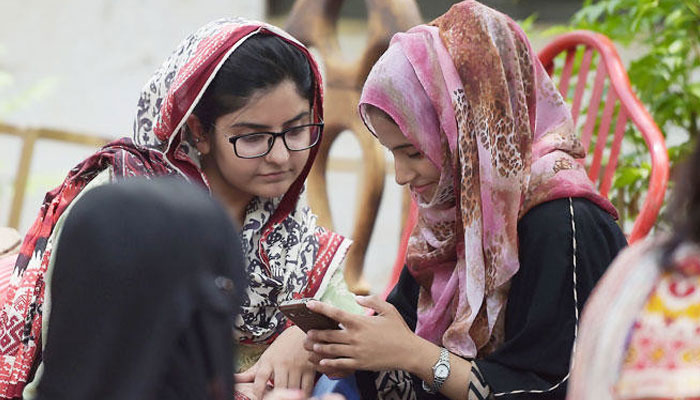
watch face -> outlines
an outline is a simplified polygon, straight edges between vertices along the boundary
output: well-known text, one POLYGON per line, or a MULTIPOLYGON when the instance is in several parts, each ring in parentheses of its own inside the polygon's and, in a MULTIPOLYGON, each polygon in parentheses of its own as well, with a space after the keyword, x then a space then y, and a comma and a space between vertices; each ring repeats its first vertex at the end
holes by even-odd
POLYGON ((438 365, 437 365, 434 373, 435 377, 443 379, 446 379, 449 375, 449 371, 450 373, 449 367, 445 364, 440 364, 438 365))

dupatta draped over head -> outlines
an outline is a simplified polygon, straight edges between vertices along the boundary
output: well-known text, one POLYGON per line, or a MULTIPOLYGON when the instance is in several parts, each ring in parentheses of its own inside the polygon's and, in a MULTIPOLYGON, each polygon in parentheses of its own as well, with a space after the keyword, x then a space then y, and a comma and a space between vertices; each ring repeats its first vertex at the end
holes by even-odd
POLYGON ((575 134, 570 112, 537 58, 521 28, 508 17, 475 1, 465 1, 455 5, 446 13, 428 25, 421 25, 393 37, 389 48, 375 65, 366 80, 359 106, 360 114, 371 132, 375 132, 367 115, 367 104, 379 108, 394 120, 402 132, 442 173, 433 200, 425 202, 415 195, 420 217, 409 241, 406 265, 421 286, 418 304, 417 334, 464 357, 472 358, 492 351, 502 340, 502 321, 511 279, 519 268, 517 227, 519 219, 533 207, 544 202, 565 197, 585 197, 615 216, 615 208, 598 194, 578 160, 585 156, 585 151, 575 134))
MULTIPOLYGON (((133 140, 125 138, 112 142, 71 170, 63 183, 46 195, 38 217, 25 237, 0 315, 0 398, 19 397, 31 374, 41 347, 40 337, 46 273, 51 257, 52 245, 51 234, 58 219, 83 188, 102 170, 109 168, 116 179, 138 176, 176 175, 208 188, 207 180, 200 168, 196 151, 186 140, 186 121, 221 66, 243 41, 254 34, 274 34, 295 46, 307 57, 314 77, 312 112, 316 122, 323 120, 322 84, 318 66, 306 48, 294 38, 278 28, 263 23, 241 19, 220 19, 207 24, 186 38, 156 72, 143 89, 139 99, 133 130, 133 140)), ((316 226, 313 214, 299 200, 308 174, 317 152, 316 147, 309 150, 309 158, 302 172, 283 197, 274 199, 255 198, 248 206, 242 232, 243 248, 250 285, 243 297, 241 312, 235 323, 237 339, 242 342, 265 343, 272 341, 289 324, 277 308, 278 302, 297 296, 314 296, 325 283, 324 278, 330 277, 345 255, 349 242, 341 236, 316 226)))

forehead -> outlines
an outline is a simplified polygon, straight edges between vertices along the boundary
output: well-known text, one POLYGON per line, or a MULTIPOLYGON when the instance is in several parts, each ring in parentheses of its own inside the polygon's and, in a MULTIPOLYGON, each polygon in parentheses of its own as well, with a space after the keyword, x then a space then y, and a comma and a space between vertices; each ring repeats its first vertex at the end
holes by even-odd
POLYGON ((231 113, 221 116, 221 122, 229 125, 239 123, 250 123, 265 126, 273 127, 278 126, 296 117, 305 111, 310 111, 309 100, 302 97, 299 93, 294 83, 288 79, 274 86, 254 92, 242 108, 231 113))
POLYGON ((377 137, 382 145, 390 149, 408 144, 412 144, 406 137, 391 117, 384 112, 374 107, 369 107, 367 111, 367 117, 377 137))

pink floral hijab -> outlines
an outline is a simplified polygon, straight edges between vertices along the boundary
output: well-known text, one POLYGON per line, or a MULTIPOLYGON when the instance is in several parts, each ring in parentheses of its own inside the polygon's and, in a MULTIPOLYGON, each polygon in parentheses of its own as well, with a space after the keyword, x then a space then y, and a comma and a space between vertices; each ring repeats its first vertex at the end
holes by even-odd
POLYGON ((373 68, 366 81, 358 110, 370 131, 374 131, 366 112, 367 104, 381 109, 395 121, 404 135, 442 172, 434 198, 427 203, 414 196, 419 208, 419 219, 410 239, 407 255, 407 266, 421 286, 418 304, 417 334, 462 356, 470 358, 489 353, 502 341, 504 313, 511 279, 519 270, 517 225, 520 218, 536 205, 559 198, 582 197, 589 199, 616 217, 615 208, 597 192, 577 159, 585 157, 585 151, 577 138, 569 110, 533 52, 524 32, 508 17, 475 1, 467 0, 455 5, 446 13, 428 25, 421 25, 393 37, 389 48, 373 68))

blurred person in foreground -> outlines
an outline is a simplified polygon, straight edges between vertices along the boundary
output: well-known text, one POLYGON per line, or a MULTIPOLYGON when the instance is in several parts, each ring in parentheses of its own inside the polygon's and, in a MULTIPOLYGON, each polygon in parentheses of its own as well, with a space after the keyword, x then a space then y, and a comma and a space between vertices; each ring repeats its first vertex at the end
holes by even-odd
POLYGON ((231 329, 246 283, 239 236, 225 210, 202 189, 171 178, 153 180, 135 179, 95 188, 76 201, 62 228, 60 240, 54 248, 56 261, 52 276, 47 277, 51 284, 44 307, 51 310, 51 325, 47 332, 43 363, 34 380, 36 391, 31 397, 40 400, 140 399, 145 400, 220 400, 233 398, 234 341, 231 329))
POLYGON ((676 180, 672 200, 668 207, 671 218, 671 232, 636 244, 620 254, 595 289, 583 313, 580 336, 573 361, 568 400, 700 399, 700 140, 696 146, 676 180))

